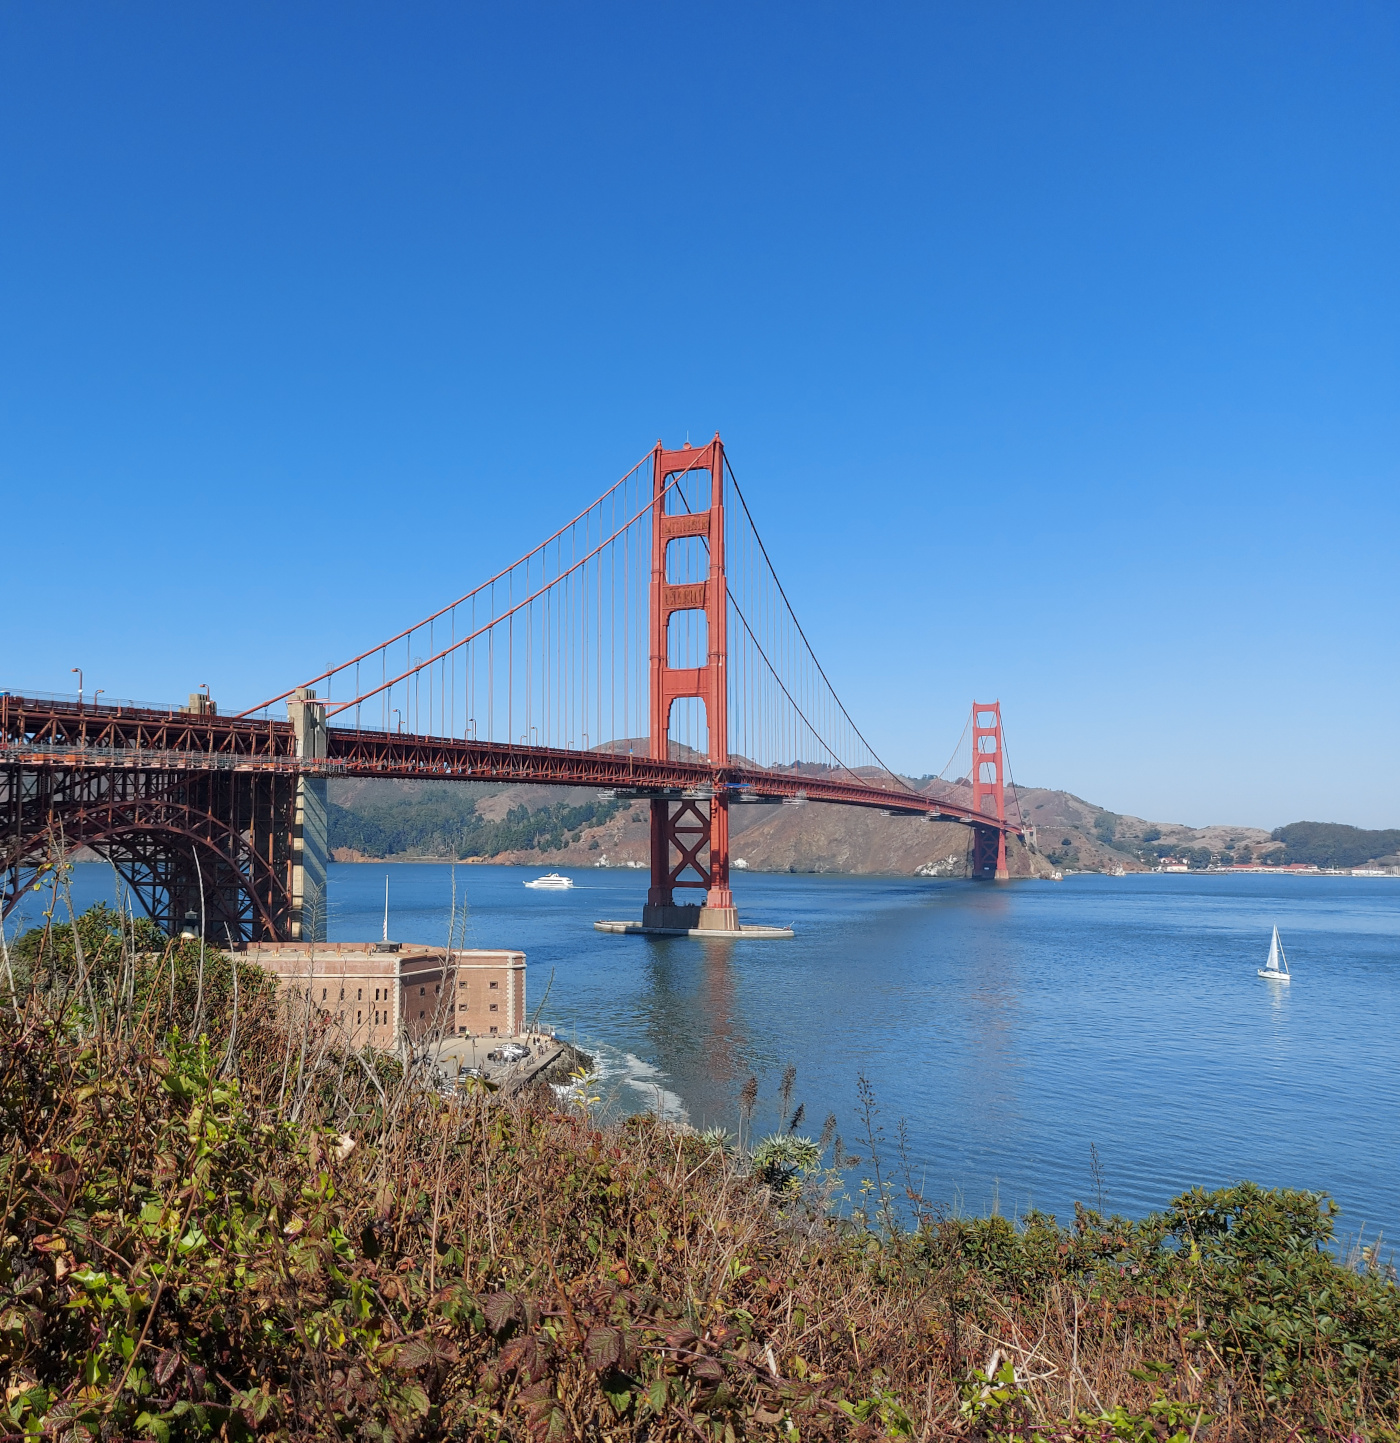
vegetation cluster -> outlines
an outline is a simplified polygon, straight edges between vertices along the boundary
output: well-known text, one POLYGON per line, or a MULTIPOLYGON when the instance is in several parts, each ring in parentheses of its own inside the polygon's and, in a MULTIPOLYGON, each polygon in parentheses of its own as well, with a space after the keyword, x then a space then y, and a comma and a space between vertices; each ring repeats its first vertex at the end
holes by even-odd
MULTIPOLYGON (((1137 1222, 1081 1207, 1073 1220, 956 1217, 922 1199, 898 1133, 888 1146, 875 1097, 862 1085, 863 1157, 851 1158, 830 1129, 806 1139, 785 1076, 779 1129, 752 1147, 640 1117, 602 1125, 585 1082, 564 1101, 548 1090, 506 1100, 478 1081, 444 1092, 422 1068, 347 1050, 337 1032, 307 1015, 292 1023, 233 964, 204 953, 202 998, 155 966, 189 950, 167 946, 139 973, 122 918, 87 915, 68 966, 59 965, 58 927, 0 1007, 0 1356, 6 1382, 3 1421, 12 1437, 300 1439, 697 1440, 949 1437, 1018 1440, 1400 1439, 1400 1297, 1375 1248, 1348 1267, 1332 1254, 1333 1208, 1319 1195, 1241 1186, 1182 1195, 1167 1212, 1137 1222), (209 978, 223 965, 230 985, 213 1008, 209 978)), ((758 1089, 750 1082, 741 1105, 751 1124, 758 1089)))
MULTIPOLYGON (((1341 869, 1361 866, 1373 861, 1400 862, 1400 830, 1369 830, 1333 823, 1297 822, 1275 829, 1257 853, 1253 845, 1234 837, 1216 848, 1163 839, 1162 829, 1151 824, 1135 835, 1122 829, 1122 817, 1103 809, 1096 814, 1089 830, 1095 843, 1149 865, 1168 857, 1179 859, 1194 869, 1258 861, 1266 865, 1299 864, 1341 869)), ((1081 862, 1080 852, 1071 834, 1047 842, 1044 853, 1053 864, 1075 866, 1081 862)))
POLYGON ((329 843, 332 849, 347 848, 369 857, 412 855, 449 858, 488 857, 516 851, 557 851, 579 840, 584 829, 607 823, 620 808, 616 801, 600 800, 574 805, 562 802, 534 811, 520 803, 498 821, 481 817, 474 799, 444 796, 361 804, 353 809, 333 803, 329 806, 329 843))
POLYGON ((1334 823, 1296 822, 1277 829, 1271 834, 1272 841, 1284 843, 1282 862, 1341 868, 1361 866, 1367 862, 1400 853, 1400 830, 1368 830, 1334 823))

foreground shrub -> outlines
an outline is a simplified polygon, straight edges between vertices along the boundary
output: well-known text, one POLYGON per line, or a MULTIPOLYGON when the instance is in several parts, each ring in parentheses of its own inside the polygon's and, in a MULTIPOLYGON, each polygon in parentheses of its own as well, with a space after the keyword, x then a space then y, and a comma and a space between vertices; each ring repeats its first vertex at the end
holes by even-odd
POLYGON ((507 1102, 483 1089, 446 1099, 390 1069, 281 1032, 267 1018, 223 1044, 185 1040, 156 1009, 83 1020, 36 997, 0 1020, 0 1341, 10 1434, 52 1437, 695 1440, 973 1436, 1031 1438, 1392 1437, 1397 1389, 1397 1295, 1386 1278, 1347 1272, 1327 1253, 1331 1215, 1317 1197, 1247 1188, 1183 1196, 1169 1213, 1138 1223, 1081 1212, 1067 1229, 1048 1218, 957 1220, 925 1214, 915 1231, 834 1219, 825 1208, 834 1175, 808 1173, 811 1155, 777 1148, 761 1170, 722 1146, 641 1117, 603 1129, 578 1107, 560 1114, 550 1093, 507 1102), (312 1077, 298 1088, 289 1059, 310 1057, 312 1077))

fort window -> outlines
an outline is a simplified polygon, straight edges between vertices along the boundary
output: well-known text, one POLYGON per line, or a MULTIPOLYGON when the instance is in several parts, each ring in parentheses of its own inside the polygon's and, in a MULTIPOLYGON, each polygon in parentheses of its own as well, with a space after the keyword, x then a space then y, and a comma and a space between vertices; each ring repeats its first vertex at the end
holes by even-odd
POLYGON ((493 980, 489 984, 490 989, 494 990, 498 988, 499 985, 498 982, 493 980))
POLYGON ((492 1003, 489 1008, 490 1011, 498 1011, 498 1004, 492 1003))

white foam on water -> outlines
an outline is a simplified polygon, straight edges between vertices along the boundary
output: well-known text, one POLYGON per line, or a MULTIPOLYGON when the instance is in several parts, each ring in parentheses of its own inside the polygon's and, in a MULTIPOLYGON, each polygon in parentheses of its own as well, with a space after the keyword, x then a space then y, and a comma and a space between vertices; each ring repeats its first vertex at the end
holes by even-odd
POLYGON ((665 1086, 667 1075, 658 1068, 632 1054, 601 1044, 589 1043, 587 1049, 594 1055, 593 1094, 601 1096, 605 1110, 623 1115, 649 1112, 668 1122, 689 1124, 688 1112, 680 1096, 665 1086))

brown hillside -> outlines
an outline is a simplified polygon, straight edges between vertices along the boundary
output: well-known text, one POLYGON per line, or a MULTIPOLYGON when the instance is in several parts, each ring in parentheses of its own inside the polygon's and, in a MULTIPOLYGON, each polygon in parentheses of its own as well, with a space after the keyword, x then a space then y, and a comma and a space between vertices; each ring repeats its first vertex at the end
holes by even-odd
MULTIPOLYGON (((965 876, 968 870, 971 835, 966 827, 906 817, 890 817, 868 809, 813 803, 799 806, 736 804, 731 809, 731 854, 742 869, 782 872, 965 876)), ((1204 848, 1217 855, 1229 846, 1259 858, 1281 849, 1262 829, 1221 825, 1198 828, 1115 814, 1066 791, 1031 787, 1008 796, 1008 811, 1014 820, 1017 806, 1032 834, 1030 850, 1015 841, 1009 851, 1012 876, 1048 875, 1054 871, 1142 871, 1157 865, 1155 850, 1167 846, 1185 853, 1204 848)), ((560 803, 579 805, 597 796, 590 789, 463 782, 367 780, 332 780, 330 800, 346 808, 411 805, 416 798, 448 794, 474 803, 480 816, 497 821, 522 803, 533 812, 560 803)), ((649 840, 647 803, 626 805, 606 823, 583 831, 576 842, 554 851, 524 850, 496 854, 491 861, 528 866, 648 866, 649 840)), ((963 805, 970 804, 970 786, 964 779, 907 785, 963 805)), ((338 853, 340 860, 360 860, 359 854, 338 853)))

